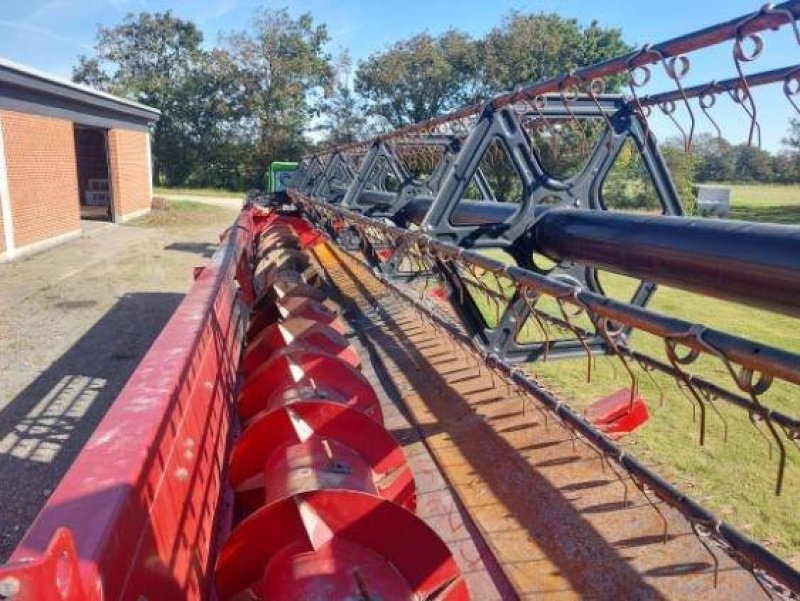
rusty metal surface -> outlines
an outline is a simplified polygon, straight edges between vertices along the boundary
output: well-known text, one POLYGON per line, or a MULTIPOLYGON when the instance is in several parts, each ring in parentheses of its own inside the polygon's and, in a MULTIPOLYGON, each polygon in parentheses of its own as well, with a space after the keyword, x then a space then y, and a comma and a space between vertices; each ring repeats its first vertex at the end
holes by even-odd
POLYGON ((346 316, 349 320, 351 342, 364 360, 363 373, 374 387, 382 405, 385 427, 402 447, 415 478, 417 504, 415 513, 433 528, 450 549, 465 579, 472 599, 484 601, 515 598, 514 589, 464 507, 443 476, 443 469, 426 444, 424 433, 419 431, 401 399, 406 389, 397 387, 403 385, 397 366, 386 363, 384 354, 376 348, 372 337, 359 336, 358 331, 380 325, 377 319, 364 319, 349 298, 344 298, 346 316))
MULTIPOLYGON (((618 475, 593 452, 540 410, 533 399, 514 393, 476 357, 450 342, 360 263, 331 246, 318 247, 317 258, 339 293, 345 315, 382 370, 369 376, 375 386, 396 400, 442 471, 458 500, 466 509, 519 597, 588 598, 759 598, 765 595, 750 575, 721 552, 711 555, 680 515, 655 499, 655 506, 627 479, 618 475), (719 561, 718 584, 714 582, 714 562, 719 561)), ((445 536, 449 526, 442 524, 436 531, 445 536)), ((472 589, 475 598, 487 598, 472 589)))

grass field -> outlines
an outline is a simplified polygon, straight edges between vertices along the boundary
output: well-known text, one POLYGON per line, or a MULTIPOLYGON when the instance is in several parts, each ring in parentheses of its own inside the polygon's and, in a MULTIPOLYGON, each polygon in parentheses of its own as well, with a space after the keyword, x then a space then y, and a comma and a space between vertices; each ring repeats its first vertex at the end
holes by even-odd
MULTIPOLYGON (((651 414, 651 420, 637 432, 622 441, 634 454, 645 460, 682 489, 708 506, 722 518, 736 525, 800 567, 800 522, 797 518, 797 491, 800 484, 800 452, 786 440, 787 460, 783 493, 779 498, 774 495, 777 467, 778 447, 772 442, 772 459, 767 439, 751 423, 745 412, 720 400, 713 402, 719 415, 710 406, 707 410, 706 444, 699 447, 698 408, 670 377, 658 374, 647 374, 638 366, 634 366, 640 390, 647 401, 651 414), (727 442, 723 441, 724 422, 727 426, 727 442)), ((798 320, 661 286, 649 307, 654 310, 725 331, 765 344, 800 353, 800 330, 798 320)), ((598 355, 594 360, 592 382, 586 383, 586 357, 529 364, 529 370, 578 409, 632 382, 619 358, 598 355)), ((800 186, 732 186, 733 218, 800 224, 800 186)), ((797 387, 776 381, 761 400, 767 405, 792 415, 800 415, 800 403, 797 387)), ((722 362, 711 358, 701 358, 688 369, 698 375, 730 389, 736 388, 722 362)), ((635 286, 634 281, 612 274, 601 274, 603 284, 609 296, 623 300, 629 299, 635 286)), ((667 362, 663 340, 637 331, 632 337, 633 347, 667 362)), ((538 329, 529 323, 520 338, 543 339, 538 329)), ((555 303, 545 298, 538 307, 552 315, 560 315, 555 303)), ((488 321, 493 321, 496 310, 489 302, 483 307, 488 321)), ((591 326, 584 315, 576 320, 577 325, 591 326)), ((505 260, 501 252, 496 257, 505 260)))
POLYGON ((800 224, 800 185, 751 185, 719 184, 731 188, 731 218, 789 224, 800 224))
POLYGON ((236 199, 240 199, 244 197, 244 192, 232 192, 224 189, 208 188, 192 188, 176 187, 172 188, 162 187, 154 187, 154 195, 158 195, 174 197, 183 195, 191 197, 229 198, 236 199))

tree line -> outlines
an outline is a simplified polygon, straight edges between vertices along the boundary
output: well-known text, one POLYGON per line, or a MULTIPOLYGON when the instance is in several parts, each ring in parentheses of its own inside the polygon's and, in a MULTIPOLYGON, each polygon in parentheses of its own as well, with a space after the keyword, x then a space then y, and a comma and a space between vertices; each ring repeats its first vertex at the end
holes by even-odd
POLYGON ((73 71, 73 80, 161 109, 162 115, 153 134, 154 176, 157 184, 172 186, 213 186, 239 190, 261 185, 265 168, 274 160, 297 160, 314 145, 347 142, 384 130, 423 120, 466 103, 629 50, 620 30, 593 23, 586 26, 553 14, 511 12, 480 40, 454 28, 439 35, 422 33, 398 42, 354 65, 346 51, 334 57, 328 49, 331 40, 326 25, 317 23, 309 13, 294 17, 287 10, 257 10, 248 30, 222 34, 218 43, 208 48, 197 25, 170 12, 129 14, 118 25, 99 26, 92 55, 81 56, 73 71))
MULTIPOLYGON (((73 71, 73 80, 161 109, 162 115, 153 132, 154 177, 158 185, 216 187, 238 190, 262 186, 265 169, 273 160, 296 160, 313 147, 350 142, 425 119, 530 82, 547 78, 630 51, 621 31, 593 22, 586 26, 555 14, 510 12, 481 39, 454 28, 438 35, 424 32, 399 41, 353 65, 348 51, 332 55, 328 30, 308 13, 293 17, 287 10, 257 10, 248 30, 223 33, 215 45, 207 45, 197 25, 170 12, 129 14, 115 26, 99 26, 92 55, 80 57, 73 71)), ((662 145, 682 196, 690 195, 694 181, 800 182, 800 121, 792 121, 785 141, 786 150, 773 153, 705 135, 697 136, 692 154, 684 157, 673 140, 662 145)), ((620 91, 622 81, 611 80, 607 91, 620 91)))
POLYGON ((705 134, 697 137, 693 145, 694 169, 694 178, 699 182, 742 182, 792 184, 800 182, 800 120, 792 119, 786 136, 783 140, 784 149, 773 153, 755 146, 749 146, 744 143, 735 145, 723 138, 705 134))

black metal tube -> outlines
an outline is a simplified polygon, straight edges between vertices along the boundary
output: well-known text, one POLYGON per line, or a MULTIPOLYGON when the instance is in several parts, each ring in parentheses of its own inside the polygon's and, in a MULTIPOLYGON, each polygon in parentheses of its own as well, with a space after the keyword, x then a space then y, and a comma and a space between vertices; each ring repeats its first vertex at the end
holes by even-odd
MULTIPOLYGON (((643 279, 710 296, 800 317, 800 227, 725 220, 568 209, 550 209, 532 225, 531 248, 556 261, 575 261, 623 275, 643 279)), ((517 208, 514 204, 462 200, 452 214, 453 225, 475 226, 501 222, 513 215, 517 208)), ((415 224, 421 223, 433 200, 429 197, 416 197, 405 207, 405 217, 415 224)), ((388 204, 395 195, 388 193, 370 192, 361 196, 367 204, 388 204)))
POLYGON ((577 261, 624 275, 657 282, 706 295, 739 302, 800 317, 800 227, 720 220, 612 213, 604 211, 554 210, 544 215, 534 226, 533 245, 540 252, 554 260, 577 261))
MULTIPOLYGON (((452 215, 452 225, 464 227, 474 227, 502 222, 511 217, 517 212, 518 205, 505 203, 480 201, 461 199, 452 215)), ((412 199, 405 208, 405 217, 410 221, 418 225, 422 222, 433 201, 431 197, 420 196, 412 199)))
MULTIPOLYGON (((458 205, 452 217, 453 224, 457 226, 478 226, 501 222, 510 217, 515 213, 518 207, 512 204, 469 200, 464 199, 458 205)), ((428 196, 418 196, 409 200, 403 210, 404 217, 409 221, 418 225, 422 222, 434 199, 428 196)), ((388 208, 396 197, 396 193, 377 191, 364 191, 359 195, 358 204, 376 207, 384 207, 388 208)))

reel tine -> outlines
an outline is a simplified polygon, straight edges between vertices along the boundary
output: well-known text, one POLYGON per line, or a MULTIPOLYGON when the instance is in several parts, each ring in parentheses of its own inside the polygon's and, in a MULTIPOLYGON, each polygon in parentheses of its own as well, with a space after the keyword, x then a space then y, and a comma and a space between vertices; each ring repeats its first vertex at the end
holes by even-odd
POLYGON ((783 93, 787 100, 798 114, 800 114, 800 106, 795 99, 800 93, 800 66, 785 76, 783 84, 783 93))
POLYGON ((563 304, 565 298, 569 298, 578 305, 581 309, 585 310, 585 307, 578 298, 579 288, 576 287, 571 294, 566 297, 556 297, 556 301, 563 319, 568 328, 576 337, 583 348, 587 356, 587 371, 586 382, 591 384, 592 371, 594 356, 580 329, 576 328, 571 319, 563 304))
POLYGON ((762 37, 757 33, 743 34, 743 27, 754 17, 750 17, 743 20, 737 28, 733 49, 734 65, 741 84, 729 93, 732 99, 742 107, 750 120, 748 136, 748 146, 752 146, 754 137, 757 139, 757 146, 761 147, 761 129, 757 115, 757 107, 747 78, 744 73, 743 64, 757 59, 763 52, 765 45, 762 37), (745 46, 745 40, 749 40, 754 46, 749 53, 745 46))
POLYGON ((713 118, 710 113, 709 110, 715 106, 717 96, 715 88, 716 88, 716 82, 714 81, 707 86, 707 89, 698 95, 698 103, 705 116, 714 128, 716 132, 716 137, 719 139, 723 138, 721 129, 717 122, 713 118))
POLYGON ((570 74, 563 78, 558 87, 558 91, 563 105, 569 116, 572 130, 577 132, 580 142, 580 154, 585 156, 587 149, 587 141, 585 133, 581 124, 577 118, 570 104, 577 96, 578 92, 576 87, 570 82, 575 78, 570 74))
POLYGON ((718 588, 719 576, 719 558, 713 551, 711 547, 706 540, 706 539, 710 534, 705 525, 695 522, 691 522, 691 527, 694 534, 697 539, 701 544, 712 559, 714 566, 714 572, 713 576, 714 580, 714 588, 718 588))
POLYGON ((628 360, 618 347, 614 338, 608 331, 608 318, 599 318, 593 314, 593 320, 604 339, 611 348, 613 352, 612 354, 618 357, 629 376, 631 381, 631 389, 629 403, 629 411, 633 407, 635 399, 639 392, 639 381, 638 377, 629 364, 628 360))
MULTIPOLYGON (((692 376, 680 366, 693 363, 699 357, 699 352, 694 350, 683 356, 679 356, 676 349, 677 342, 675 337, 665 337, 666 352, 668 359, 672 365, 675 375, 691 394, 690 401, 693 399, 700 411, 700 432, 699 445, 704 446, 705 438, 706 416, 705 406, 697 390, 692 383, 692 376)), ((681 335, 676 338, 685 337, 681 335)))

